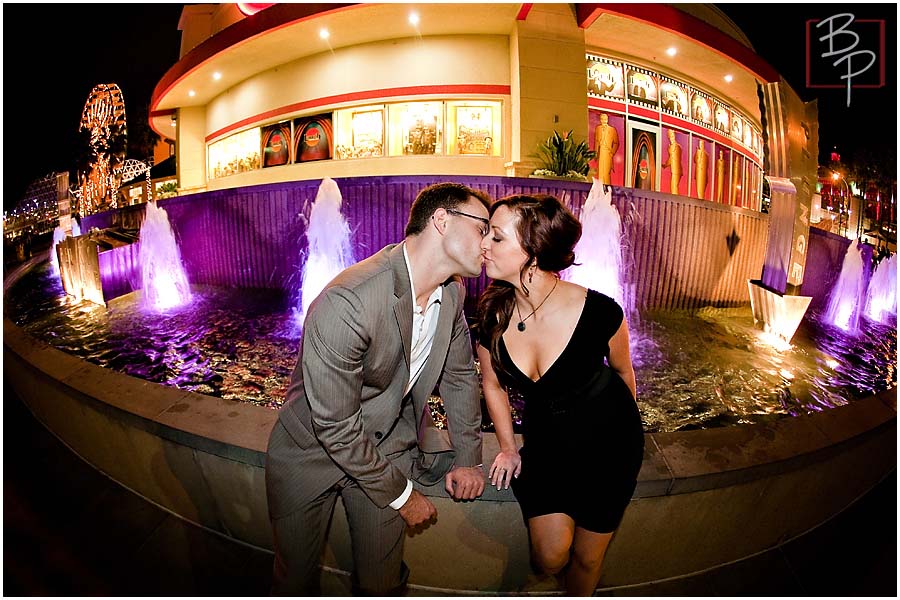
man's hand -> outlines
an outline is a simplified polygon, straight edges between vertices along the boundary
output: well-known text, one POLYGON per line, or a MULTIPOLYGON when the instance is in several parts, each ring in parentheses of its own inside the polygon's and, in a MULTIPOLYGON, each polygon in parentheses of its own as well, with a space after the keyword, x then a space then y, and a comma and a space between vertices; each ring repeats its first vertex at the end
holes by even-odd
POLYGON ((433 504, 421 493, 413 489, 410 496, 404 504, 399 510, 400 515, 405 521, 410 528, 415 528, 433 519, 437 515, 437 511, 433 504))
POLYGON ((445 478, 445 488, 452 497, 457 500, 472 500, 478 497, 483 493, 485 484, 485 477, 481 466, 474 467, 453 467, 447 474, 445 478))

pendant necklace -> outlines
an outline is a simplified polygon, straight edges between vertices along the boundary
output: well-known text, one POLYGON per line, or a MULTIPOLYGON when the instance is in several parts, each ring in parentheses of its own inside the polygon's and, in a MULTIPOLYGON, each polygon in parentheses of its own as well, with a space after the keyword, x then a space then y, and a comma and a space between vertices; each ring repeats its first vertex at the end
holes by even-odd
POLYGON ((520 319, 517 325, 517 330, 523 333, 526 329, 525 321, 529 318, 533 316, 537 311, 547 300, 552 294, 555 290, 559 280, 557 277, 555 281, 553 287, 541 303, 529 314, 526 317, 522 318, 518 303, 516 301, 516 308, 518 315, 520 319))

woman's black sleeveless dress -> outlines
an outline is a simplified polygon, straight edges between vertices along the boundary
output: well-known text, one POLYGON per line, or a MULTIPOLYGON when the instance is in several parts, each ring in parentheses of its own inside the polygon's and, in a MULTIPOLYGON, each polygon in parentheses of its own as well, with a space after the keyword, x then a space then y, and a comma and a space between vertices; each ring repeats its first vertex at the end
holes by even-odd
POLYGON ((593 290, 588 290, 584 308, 569 343, 557 359, 536 383, 521 372, 511 360, 502 338, 500 345, 501 362, 508 375, 506 383, 515 387, 524 398, 522 465, 520 476, 512 480, 512 488, 526 519, 552 513, 564 513, 573 518, 577 526, 598 533, 611 532, 617 528, 634 491, 643 456, 644 440, 640 415, 632 394, 621 378, 603 361, 609 355, 609 341, 622 323, 623 311, 613 299, 593 290))

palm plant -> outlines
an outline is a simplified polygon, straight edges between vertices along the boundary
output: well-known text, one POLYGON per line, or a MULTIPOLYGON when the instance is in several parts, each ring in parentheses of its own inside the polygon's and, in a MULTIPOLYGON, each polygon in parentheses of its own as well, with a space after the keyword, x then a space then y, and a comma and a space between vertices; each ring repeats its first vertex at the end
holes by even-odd
POLYGON ((596 152, 590 149, 585 141, 576 144, 572 137, 572 129, 561 136, 556 130, 545 142, 538 145, 538 152, 534 156, 542 161, 544 168, 536 170, 534 174, 551 174, 556 176, 582 179, 587 176, 590 168, 589 161, 596 156, 596 152))

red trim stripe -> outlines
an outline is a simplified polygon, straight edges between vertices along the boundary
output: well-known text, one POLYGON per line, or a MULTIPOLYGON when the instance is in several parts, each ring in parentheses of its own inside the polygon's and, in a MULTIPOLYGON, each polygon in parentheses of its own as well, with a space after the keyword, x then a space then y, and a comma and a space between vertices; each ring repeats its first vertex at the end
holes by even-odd
POLYGON ((589 97, 588 102, 589 107, 592 107, 605 110, 612 110, 624 114, 626 111, 626 106, 624 100, 618 101, 601 98, 589 97))
POLYGON ((659 120, 661 114, 659 110, 655 110, 649 109, 632 104, 629 107, 628 111, 630 115, 631 115, 659 120))
POLYGON ((525 21, 533 6, 533 3, 523 3, 521 6, 516 18, 516 20, 521 21, 525 21))
POLYGON ((218 130, 206 136, 206 143, 225 134, 260 121, 276 118, 283 115, 322 106, 365 100, 380 99, 398 96, 414 96, 463 94, 511 95, 511 87, 507 85, 474 84, 461 84, 455 85, 415 86, 370 90, 324 97, 295 103, 274 109, 248 117, 218 130))

